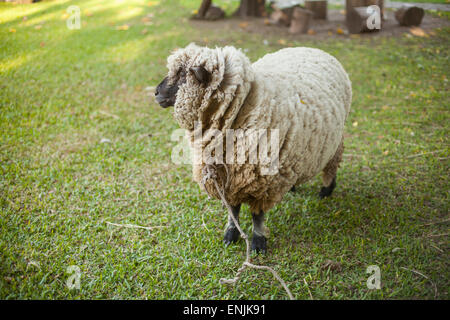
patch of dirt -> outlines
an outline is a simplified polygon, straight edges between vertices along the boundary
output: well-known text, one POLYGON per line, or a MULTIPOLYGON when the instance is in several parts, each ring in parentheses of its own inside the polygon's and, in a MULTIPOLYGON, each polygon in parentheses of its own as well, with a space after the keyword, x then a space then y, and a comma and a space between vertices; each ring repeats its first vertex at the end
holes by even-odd
MULTIPOLYGON (((264 35, 269 37, 274 36, 278 36, 290 40, 313 40, 315 39, 320 40, 330 38, 357 37, 400 37, 406 33, 410 34, 411 27, 400 26, 395 19, 393 11, 385 11, 385 19, 382 23, 382 27, 380 31, 376 32, 363 33, 358 35, 349 35, 347 29, 345 22, 345 12, 342 10, 328 10, 328 20, 313 20, 310 24, 310 30, 308 34, 297 34, 293 35, 288 32, 288 27, 279 26, 268 24, 267 18, 249 18, 245 19, 233 17, 216 21, 208 21, 190 20, 190 24, 195 28, 211 31, 212 30, 219 30, 224 33, 232 31, 234 32, 239 31, 246 33, 251 33, 264 35)), ((419 27, 427 33, 437 28, 450 27, 450 20, 437 17, 426 12, 425 15, 419 27)))

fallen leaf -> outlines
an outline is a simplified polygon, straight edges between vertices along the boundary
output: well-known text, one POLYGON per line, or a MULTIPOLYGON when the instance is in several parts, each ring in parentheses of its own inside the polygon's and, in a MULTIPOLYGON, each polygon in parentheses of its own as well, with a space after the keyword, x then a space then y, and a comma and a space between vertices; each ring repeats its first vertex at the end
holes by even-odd
POLYGON ((86 10, 84 13, 84 15, 89 16, 87 17, 92 16, 92 12, 86 10))
POLYGON ((388 155, 389 154, 389 150, 387 150, 383 152, 383 155, 388 155))
POLYGON ((67 13, 65 13, 60 17, 64 20, 66 20, 69 16, 69 14, 67 13))
POLYGON ((382 110, 388 110, 389 108, 389 106, 385 105, 383 107, 382 105, 382 110))
POLYGON ((269 19, 267 18, 264 19, 264 24, 266 25, 270 25, 271 24, 269 19))
POLYGON ((339 34, 344 34, 344 32, 341 28, 337 28, 336 32, 339 34))
POLYGON ((344 15, 347 13, 345 12, 347 11, 343 10, 338 11, 340 12, 340 14, 344 15))
POLYGON ((40 30, 42 27, 42 25, 37 25, 34 27, 36 30, 40 30))
POLYGON ((241 22, 239 25, 239 27, 244 29, 248 27, 249 23, 247 22, 241 22))
POLYGON ((315 35, 316 33, 313 29, 309 29, 307 33, 310 35, 315 35))
POLYGON ((332 31, 328 31, 328 35, 331 36, 333 34, 332 31))
POLYGON ((125 24, 126 25, 118 26, 117 25, 116 30, 127 30, 129 29, 129 25, 125 24))
POLYGON ((159 1, 150 1, 149 3, 148 1, 148 6, 154 6, 159 4, 159 1))
POLYGON ((23 21, 25 21, 29 18, 26 16, 25 16, 23 17, 23 21))
POLYGON ((42 47, 46 46, 45 45, 45 42, 41 42, 40 45, 42 47))
POLYGON ((280 45, 286 45, 286 40, 284 39, 279 39, 278 42, 280 45))
POLYGON ((141 33, 142 34, 144 35, 148 33, 148 31, 146 28, 142 30, 141 33))
POLYGON ((416 36, 422 37, 426 37, 428 36, 424 30, 419 27, 413 27, 409 29, 410 33, 416 36))
POLYGON ((146 22, 150 22, 151 20, 151 18, 147 16, 146 16, 142 18, 141 21, 141 22, 145 23, 146 22))
POLYGON ((11 29, 10 27, 9 32, 14 33, 16 32, 16 29, 12 28, 11 29))
POLYGON ((358 126, 358 122, 356 121, 355 122, 354 121, 352 125, 354 126, 352 127, 357 127, 358 126))

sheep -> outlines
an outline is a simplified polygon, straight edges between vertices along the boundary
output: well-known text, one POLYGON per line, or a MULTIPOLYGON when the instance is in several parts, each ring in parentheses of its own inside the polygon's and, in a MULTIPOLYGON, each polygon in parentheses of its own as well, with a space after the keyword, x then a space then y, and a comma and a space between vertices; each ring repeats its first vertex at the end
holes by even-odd
MULTIPOLYGON (((268 230, 264 225, 264 214, 280 201, 286 193, 297 185, 306 182, 322 172, 323 185, 319 194, 320 198, 331 196, 336 184, 336 172, 342 159, 344 126, 350 110, 352 92, 350 79, 340 63, 332 56, 319 49, 300 47, 283 49, 265 56, 252 64, 242 51, 230 46, 214 49, 190 44, 186 48, 177 50, 168 57, 168 74, 155 90, 156 101, 164 108, 174 105, 174 117, 180 126, 185 129, 191 148, 196 151, 195 138, 196 131, 218 130, 222 132, 229 130, 268 130, 266 137, 278 135, 278 150, 272 146, 271 155, 278 153, 276 174, 263 174, 263 169, 267 169, 267 164, 249 163, 250 152, 245 153, 246 163, 231 162, 217 167, 217 179, 224 188, 225 197, 232 209, 232 213, 238 222, 241 203, 249 204, 253 222, 252 251, 266 253, 268 230)), ((193 178, 208 193, 218 199, 219 195, 211 182, 204 183, 205 161, 193 163, 193 178)), ((226 246, 238 240, 240 235, 233 221, 229 217, 223 241, 226 246)), ((205 134, 197 147, 204 150, 219 143, 223 145, 224 136, 219 137, 214 134, 205 134)), ((234 144, 243 139, 233 137, 234 144)), ((241 147, 231 146, 236 151, 241 147)), ((250 136, 245 133, 245 140, 250 136)))

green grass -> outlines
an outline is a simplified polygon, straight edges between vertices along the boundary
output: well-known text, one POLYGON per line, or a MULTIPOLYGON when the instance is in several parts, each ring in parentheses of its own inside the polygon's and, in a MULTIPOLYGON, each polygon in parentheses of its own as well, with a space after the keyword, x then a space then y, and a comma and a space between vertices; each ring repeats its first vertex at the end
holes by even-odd
MULTIPOLYGON (((269 273, 247 270, 236 286, 219 285, 219 278, 233 276, 245 257, 244 242, 224 248, 222 238, 227 214, 218 201, 210 200, 192 180, 190 165, 176 166, 170 159, 173 143, 169 136, 177 127, 170 109, 162 109, 150 98, 145 88, 156 85, 166 74, 165 60, 172 50, 194 41, 211 46, 233 45, 244 48, 253 61, 267 53, 280 49, 279 37, 224 30, 194 29, 186 19, 197 4, 192 1, 169 1, 151 6, 148 1, 76 1, 82 12, 82 29, 68 31, 63 15, 70 2, 46 2, 26 6, 0 5, 0 299, 106 298, 111 299, 286 299, 285 292, 269 273), (81 290, 69 290, 66 284, 70 264, 81 268, 81 290), (112 227, 105 222, 163 227, 150 230, 112 227), (152 12, 153 25, 144 26, 141 18, 152 12), (129 30, 115 30, 124 23, 129 25, 129 30)), ((310 294, 316 299, 354 299, 449 298, 448 233, 449 203, 449 53, 450 29, 444 29, 429 37, 376 38, 368 37, 302 41, 287 40, 286 45, 318 47, 336 56, 348 71, 353 84, 354 99, 346 130, 344 161, 338 175, 338 185, 332 198, 321 201, 317 197, 320 186, 319 178, 286 195, 283 201, 268 213, 267 225, 271 230, 268 255, 255 257, 254 262, 271 266, 283 277, 296 298, 309 300, 310 294), (368 265, 379 265, 381 273, 382 290, 369 290, 366 286, 368 265), (335 268, 322 267, 328 259, 340 266, 335 268)), ((242 212, 242 227, 250 233, 251 221, 247 207, 242 212)))

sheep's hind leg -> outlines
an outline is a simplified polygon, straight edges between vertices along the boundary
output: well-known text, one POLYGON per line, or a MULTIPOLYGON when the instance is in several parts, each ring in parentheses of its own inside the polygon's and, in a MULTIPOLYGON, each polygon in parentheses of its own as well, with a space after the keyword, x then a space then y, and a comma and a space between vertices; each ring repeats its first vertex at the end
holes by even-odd
POLYGON ((339 165, 342 160, 343 148, 343 142, 341 142, 335 154, 331 160, 327 164, 323 171, 323 178, 322 176, 324 186, 320 189, 319 197, 322 199, 331 195, 336 186, 336 176, 339 165))
MULTIPOLYGON (((239 239, 240 235, 239 231, 234 223, 233 219, 230 217, 228 217, 228 224, 225 233, 224 240, 223 240, 225 245, 227 246, 234 242, 235 242, 239 239)), ((232 213, 236 220, 239 222, 239 214, 241 205, 236 205, 238 206, 232 206, 232 213)))
POLYGON ((266 253, 267 247, 267 240, 265 236, 264 235, 264 212, 261 211, 259 214, 252 213, 253 229, 253 235, 251 245, 251 250, 253 251, 264 253, 262 254, 266 253))

